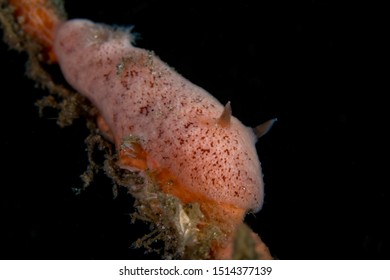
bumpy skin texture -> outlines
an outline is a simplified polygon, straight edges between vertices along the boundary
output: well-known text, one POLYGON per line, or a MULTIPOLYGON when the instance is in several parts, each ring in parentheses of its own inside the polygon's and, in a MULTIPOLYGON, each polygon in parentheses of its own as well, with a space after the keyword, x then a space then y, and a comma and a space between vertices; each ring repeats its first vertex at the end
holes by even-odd
POLYGON ((196 193, 217 203, 232 205, 240 209, 257 211, 261 208, 263 197, 263 184, 260 163, 254 146, 256 139, 252 131, 233 116, 229 125, 221 125, 218 120, 225 107, 208 93, 179 75, 152 53, 132 46, 129 32, 117 30, 85 20, 72 20, 59 25, 55 42, 55 51, 64 76, 71 85, 95 104, 112 133, 116 146, 119 150, 126 137, 135 136, 139 137, 141 145, 146 152, 148 168, 152 170, 167 170, 191 193, 196 193))

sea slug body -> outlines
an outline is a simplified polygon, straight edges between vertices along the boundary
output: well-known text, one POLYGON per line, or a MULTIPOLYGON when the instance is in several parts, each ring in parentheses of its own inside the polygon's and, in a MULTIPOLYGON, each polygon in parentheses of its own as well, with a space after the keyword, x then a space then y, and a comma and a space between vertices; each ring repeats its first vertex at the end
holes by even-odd
POLYGON ((199 202, 203 208, 214 207, 230 211, 221 210, 219 215, 228 215, 232 225, 242 222, 243 216, 250 210, 257 211, 261 208, 263 199, 263 183, 260 164, 255 147, 256 137, 251 128, 246 127, 230 113, 230 103, 225 107, 206 91, 190 82, 174 71, 151 52, 135 47, 131 43, 133 37, 130 33, 86 20, 76 20, 66 21, 58 27, 54 48, 62 71, 67 81, 77 90, 95 104, 101 115, 101 126, 106 133, 112 137, 117 149, 121 154, 120 164, 124 168, 143 170, 152 170, 160 180, 162 189, 181 198, 183 202, 199 202), (136 137, 137 141, 126 141, 136 137))
MULTIPOLYGON (((152 52, 135 47, 132 43, 134 38, 129 29, 117 28, 80 19, 67 20, 61 1, 41 0, 9 0, 1 11, 5 15, 0 19, 10 21, 5 24, 11 46, 28 51, 30 59, 39 71, 32 72, 31 77, 64 100, 58 108, 69 113, 61 105, 79 103, 68 96, 74 97, 90 109, 81 108, 87 115, 95 118, 99 132, 107 141, 96 135, 95 125, 88 119, 89 127, 94 129, 91 136, 110 148, 103 168, 115 183, 126 187, 135 198, 135 207, 140 218, 153 224, 171 245, 168 250, 174 251, 166 257, 229 259, 235 257, 237 241, 244 241, 243 252, 250 258, 273 258, 260 238, 243 223, 244 216, 249 212, 255 212, 261 209, 264 197, 262 172, 255 146, 256 140, 267 132, 275 120, 271 120, 252 129, 245 126, 233 116, 230 102, 224 105, 203 89, 191 83, 162 61, 152 52), (79 95, 54 82, 50 74, 41 66, 48 63, 58 63, 65 78, 69 85, 90 101, 93 106, 79 95), (109 141, 115 145, 116 154, 112 155, 109 141), (121 179, 130 177, 137 179, 128 181, 121 179)), ((145 237, 155 240, 152 234, 145 237)))

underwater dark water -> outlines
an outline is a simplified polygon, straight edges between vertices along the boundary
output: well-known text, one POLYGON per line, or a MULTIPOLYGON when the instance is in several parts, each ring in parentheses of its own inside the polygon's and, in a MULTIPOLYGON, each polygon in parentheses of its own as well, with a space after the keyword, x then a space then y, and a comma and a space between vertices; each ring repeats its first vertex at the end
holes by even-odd
MULTIPOLYGON (((376 88, 382 76, 374 65, 380 58, 374 18, 366 7, 332 4, 328 1, 313 1, 309 4, 292 1, 266 3, 246 0, 238 2, 212 1, 111 1, 99 2, 70 0, 65 6, 70 18, 81 17, 110 24, 135 26, 134 31, 141 35, 137 45, 152 50, 185 77, 204 88, 224 103, 231 101, 233 114, 246 125, 254 126, 277 116, 278 121, 268 135, 259 140, 257 147, 263 169, 266 195, 263 209, 255 215, 249 214, 246 221, 263 239, 275 257, 282 259, 390 259, 390 233, 387 226, 390 209, 389 185, 384 176, 388 170, 385 166, 385 129, 386 113, 383 90, 376 88)), ((131 224, 129 215, 132 211, 132 198, 120 189, 117 198, 113 200, 110 181, 101 173, 87 190, 76 196, 72 189, 82 185, 79 175, 85 171, 87 164, 84 140, 88 133, 82 120, 77 120, 74 125, 62 129, 56 125, 55 111, 47 110, 42 118, 33 102, 47 93, 24 76, 26 55, 7 50, 6 44, 0 43, 1 118, 3 123, 1 140, 2 156, 0 199, 0 259, 122 259, 159 258, 156 254, 146 254, 130 247, 133 242, 147 232, 147 226, 141 223, 131 224)))

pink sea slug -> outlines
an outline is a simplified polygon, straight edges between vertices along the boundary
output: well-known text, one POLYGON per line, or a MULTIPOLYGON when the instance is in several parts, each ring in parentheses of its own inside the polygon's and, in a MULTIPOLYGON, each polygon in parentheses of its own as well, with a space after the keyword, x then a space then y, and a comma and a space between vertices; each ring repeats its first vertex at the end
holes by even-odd
POLYGON ((163 190, 179 197, 185 202, 198 202, 207 214, 209 208, 214 208, 215 220, 225 220, 224 225, 225 231, 231 232, 249 210, 256 211, 260 209, 263 201, 263 183, 260 165, 255 148, 256 136, 252 130, 230 115, 229 104, 225 107, 206 91, 185 79, 164 63, 151 52, 134 47, 131 43, 132 37, 130 33, 85 20, 73 20, 62 23, 58 29, 54 47, 62 71, 66 79, 74 88, 93 102, 101 114, 100 125, 106 133, 112 138, 121 154, 120 163, 123 168, 147 170, 152 170, 156 175, 163 190))
MULTIPOLYGON (((217 243, 212 249, 211 258, 227 258, 231 257, 232 243, 236 228, 242 224, 245 214, 250 211, 256 212, 261 209, 264 195, 261 169, 255 146, 256 139, 268 130, 274 119, 254 129, 245 126, 231 114, 230 102, 224 106, 210 94, 181 76, 151 52, 132 46, 133 35, 126 29, 115 29, 109 26, 79 19, 66 21, 57 19, 55 14, 38 0, 36 7, 42 10, 39 14, 44 15, 45 20, 34 24, 35 17, 26 15, 25 30, 37 37, 37 41, 50 51, 48 57, 52 62, 58 61, 63 74, 70 85, 94 104, 99 112, 97 123, 101 133, 114 144, 118 153, 118 166, 123 169, 138 172, 143 177, 156 183, 162 192, 179 198, 183 204, 194 203, 198 204, 207 221, 217 225, 225 236, 225 242, 217 243), (39 28, 44 28, 43 22, 50 22, 45 40, 39 38, 39 28)), ((17 10, 23 12, 27 5, 28 15, 33 15, 27 2, 14 0, 17 10)), ((253 237, 257 245, 261 244, 258 237, 253 237)))

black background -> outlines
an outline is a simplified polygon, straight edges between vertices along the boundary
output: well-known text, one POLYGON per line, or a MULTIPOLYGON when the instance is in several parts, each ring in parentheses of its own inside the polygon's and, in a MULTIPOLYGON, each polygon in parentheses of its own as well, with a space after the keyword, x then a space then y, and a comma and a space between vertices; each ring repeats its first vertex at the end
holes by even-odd
MULTIPOLYGON (((234 115, 250 127, 275 117, 279 120, 268 135, 258 141, 257 148, 263 169, 266 195, 263 209, 255 215, 248 215, 247 222, 264 240, 275 257, 282 259, 390 259, 390 249, 388 224, 389 202, 389 184, 384 175, 389 170, 386 166, 385 135, 388 128, 385 97, 389 92, 378 86, 383 79, 381 50, 383 34, 378 31, 382 19, 378 11, 360 4, 334 4, 328 1, 314 1, 302 3, 295 1, 190 1, 82 1, 68 0, 65 6, 70 18, 80 17, 110 24, 135 25, 134 31, 141 34, 138 46, 152 50, 185 77, 204 88, 224 103, 231 101, 234 115)), ((49 110, 41 119, 34 102, 47 93, 39 89, 24 74, 25 55, 10 51, 3 42, 0 46, 1 135, 0 240, 0 259, 134 259, 159 257, 131 248, 131 244, 148 230, 143 223, 130 224, 133 199, 122 190, 117 198, 113 199, 110 180, 102 174, 82 195, 75 195, 71 189, 82 185, 79 176, 87 166, 84 140, 88 133, 82 120, 77 120, 74 125, 62 129, 56 125, 55 114, 49 110)))

